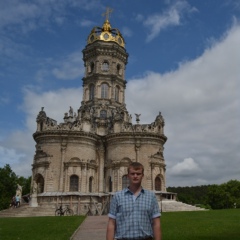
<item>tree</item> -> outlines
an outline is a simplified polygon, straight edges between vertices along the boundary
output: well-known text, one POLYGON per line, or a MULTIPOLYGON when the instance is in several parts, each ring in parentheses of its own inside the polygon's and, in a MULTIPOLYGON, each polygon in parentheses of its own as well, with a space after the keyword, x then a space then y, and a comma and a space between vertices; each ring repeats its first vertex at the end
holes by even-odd
POLYGON ((1 178, 0 185, 0 210, 2 210, 8 208, 11 200, 13 196, 15 196, 17 182, 17 178, 18 179, 16 175, 12 170, 10 166, 10 165, 7 164, 3 167, 5 168, 0 168, 0 180, 1 178))
POLYGON ((168 187, 167 190, 169 192, 173 192, 177 193, 178 200, 185 203, 190 204, 200 205, 207 208, 217 209, 232 208, 240 208, 240 181, 235 180, 231 180, 226 183, 219 185, 214 184, 214 185, 193 186, 191 187, 168 187))
POLYGON ((16 195, 17 184, 21 185, 22 187, 22 195, 28 194, 30 193, 31 177, 26 178, 22 177, 23 176, 19 177, 12 171, 11 166, 7 164, 2 168, 0 168, 0 180, 1 178, 0 185, 0 210, 2 210, 8 208, 11 201, 12 197, 16 195))
POLYGON ((230 180, 229 182, 219 185, 211 185, 209 188, 208 195, 208 199, 210 206, 214 209, 232 208, 235 207, 235 202, 237 208, 240 208, 240 182, 236 180, 230 180))
POLYGON ((179 201, 189 204, 194 205, 196 204, 207 205, 207 197, 208 187, 207 185, 203 185, 204 186, 181 187, 169 187, 168 186, 167 191, 177 193, 177 197, 179 201))
POLYGON ((227 204, 226 203, 228 199, 227 200, 228 194, 227 196, 225 190, 222 186, 214 184, 214 185, 209 186, 208 195, 208 202, 212 209, 222 209, 226 208, 227 204))

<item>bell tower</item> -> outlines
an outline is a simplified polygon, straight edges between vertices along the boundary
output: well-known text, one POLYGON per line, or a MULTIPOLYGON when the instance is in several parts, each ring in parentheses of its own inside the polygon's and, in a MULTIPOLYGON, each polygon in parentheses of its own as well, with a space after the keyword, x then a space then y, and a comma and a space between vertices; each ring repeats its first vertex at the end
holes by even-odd
POLYGON ((126 108, 125 99, 125 91, 126 85, 125 74, 125 70, 128 58, 128 54, 125 48, 125 42, 123 37, 119 30, 111 27, 109 20, 109 14, 110 10, 108 9, 106 13, 106 17, 105 21, 101 27, 94 27, 91 31, 88 37, 86 46, 83 50, 83 57, 85 69, 85 75, 83 78, 83 97, 81 106, 78 111, 78 116, 83 124, 83 130, 92 132, 104 136, 114 131, 114 125, 116 121, 120 121, 122 123, 130 118, 126 108))

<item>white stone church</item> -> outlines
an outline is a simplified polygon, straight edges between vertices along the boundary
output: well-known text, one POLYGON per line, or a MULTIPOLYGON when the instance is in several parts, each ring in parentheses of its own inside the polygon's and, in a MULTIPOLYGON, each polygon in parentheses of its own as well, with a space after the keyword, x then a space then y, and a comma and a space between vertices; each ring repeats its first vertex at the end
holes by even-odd
POLYGON ((133 113, 134 123, 125 103, 125 91, 127 84, 125 77, 125 72, 128 59, 128 54, 125 48, 125 41, 119 30, 110 26, 108 15, 102 27, 94 27, 89 34, 86 47, 82 50, 85 69, 85 75, 83 79, 83 95, 81 105, 76 111, 70 107, 68 112, 64 113, 63 122, 59 123, 48 116, 43 107, 37 117, 37 129, 33 136, 36 143, 36 150, 32 166, 32 206, 59 205, 61 201, 72 208, 75 214, 106 214, 110 198, 115 192, 124 188, 128 185, 127 172, 127 167, 131 162, 138 161, 144 165, 145 173, 143 184, 144 188, 155 191, 158 199, 174 199, 177 195, 166 192, 166 166, 163 151, 167 138, 164 134, 164 119, 160 112, 150 124, 140 124, 140 114, 133 113))

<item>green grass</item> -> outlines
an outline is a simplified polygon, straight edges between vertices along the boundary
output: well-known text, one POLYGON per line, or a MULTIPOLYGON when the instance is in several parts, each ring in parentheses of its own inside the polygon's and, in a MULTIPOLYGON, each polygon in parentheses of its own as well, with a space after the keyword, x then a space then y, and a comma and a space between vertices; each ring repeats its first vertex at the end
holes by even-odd
MULTIPOLYGON (((240 209, 232 209, 230 210, 213 210, 207 211, 185 212, 163 212, 161 219, 163 240, 240 240, 240 209)), ((45 217, 23 218, 0 218, 0 240, 68 240, 85 218, 82 216, 73 216, 71 217, 45 217)))
POLYGON ((46 217, 10 218, 0 218, 0 239, 3 240, 64 240, 69 239, 85 218, 82 216, 74 216, 68 217, 46 217))
POLYGON ((162 226, 162 230, 163 240, 240 240, 240 209, 232 209, 230 210, 215 210, 207 211, 185 212, 171 212, 162 213, 161 222, 162 226))

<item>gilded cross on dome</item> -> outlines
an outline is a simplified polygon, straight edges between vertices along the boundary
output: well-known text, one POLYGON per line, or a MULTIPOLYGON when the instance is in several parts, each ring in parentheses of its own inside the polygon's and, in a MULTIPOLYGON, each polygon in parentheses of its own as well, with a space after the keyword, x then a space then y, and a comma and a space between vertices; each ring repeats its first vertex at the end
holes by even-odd
POLYGON ((113 11, 113 9, 112 9, 108 7, 107 6, 106 12, 102 14, 102 16, 106 16, 106 21, 109 20, 110 16, 110 15, 113 11))
POLYGON ((91 44, 95 42, 101 40, 99 41, 110 42, 108 43, 114 42, 123 47, 125 46, 125 42, 123 37, 120 32, 117 28, 112 28, 110 23, 109 20, 110 16, 113 11, 114 10, 108 7, 107 7, 105 12, 101 15, 105 17, 105 20, 102 26, 103 27, 94 27, 88 37, 88 44, 91 44))

